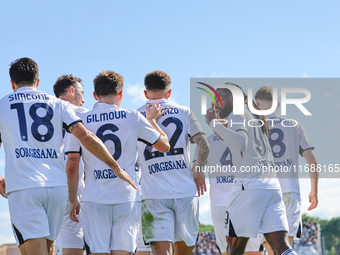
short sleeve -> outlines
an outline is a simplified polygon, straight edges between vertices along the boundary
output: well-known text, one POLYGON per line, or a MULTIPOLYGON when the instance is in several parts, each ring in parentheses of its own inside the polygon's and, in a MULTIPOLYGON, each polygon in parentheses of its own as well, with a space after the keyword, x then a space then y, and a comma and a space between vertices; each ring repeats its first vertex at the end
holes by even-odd
POLYGON ((61 101, 62 107, 62 113, 63 127, 68 133, 69 131, 69 127, 73 124, 77 122, 81 122, 82 120, 78 117, 69 103, 65 101, 61 101))
POLYGON ((314 147, 311 141, 302 125, 299 122, 298 126, 299 136, 299 152, 302 157, 303 152, 309 149, 314 149, 314 147))
POLYGON ((65 145, 65 154, 72 153, 80 153, 81 155, 81 145, 80 141, 72 134, 68 133, 66 134, 65 135, 64 141, 65 145))
POLYGON ((136 111, 138 120, 138 140, 150 146, 151 146, 157 142, 161 135, 147 120, 142 114, 136 111))

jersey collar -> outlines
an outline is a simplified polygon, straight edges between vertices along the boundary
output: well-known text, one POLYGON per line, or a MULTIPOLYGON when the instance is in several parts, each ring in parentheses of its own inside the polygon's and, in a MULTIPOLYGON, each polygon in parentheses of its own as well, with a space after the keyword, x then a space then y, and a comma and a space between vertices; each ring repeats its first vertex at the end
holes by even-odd
POLYGON ((265 115, 266 119, 279 118, 280 116, 276 113, 275 112, 268 115, 265 115))
POLYGON ((93 110, 105 110, 109 108, 118 109, 119 107, 113 104, 109 104, 101 102, 97 102, 97 104, 96 102, 93 108, 93 110))
POLYGON ((18 88, 16 92, 13 93, 19 93, 33 91, 37 91, 37 89, 32 87, 30 87, 24 86, 26 87, 22 87, 18 88))
POLYGON ((148 105, 149 104, 153 104, 151 103, 157 102, 161 104, 161 103, 165 103, 168 102, 167 99, 161 98, 163 99, 149 100, 145 103, 148 105))

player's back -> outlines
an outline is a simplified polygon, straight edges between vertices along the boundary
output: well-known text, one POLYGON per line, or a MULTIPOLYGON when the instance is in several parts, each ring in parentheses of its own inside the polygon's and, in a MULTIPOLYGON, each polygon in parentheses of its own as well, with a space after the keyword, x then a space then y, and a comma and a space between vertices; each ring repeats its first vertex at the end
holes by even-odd
POLYGON ((231 144, 230 147, 233 157, 233 164, 237 167, 237 172, 235 175, 237 178, 235 184, 244 183, 248 189, 280 189, 276 174, 273 170, 274 164, 272 153, 268 138, 263 132, 259 124, 260 123, 254 114, 250 112, 247 106, 245 104, 244 115, 234 115, 233 112, 228 116, 228 128, 237 132, 246 132, 248 137, 248 143, 245 151, 241 152, 233 148, 231 144), (273 169, 270 171, 265 171, 271 169, 273 169))
MULTIPOLYGON (((116 105, 103 103, 96 103, 93 110, 81 115, 86 128, 91 131, 101 139, 122 169, 126 171, 134 181, 136 183, 135 165, 137 157, 137 141, 139 139, 153 143, 159 138, 159 134, 138 111, 119 108, 116 105)), ((106 164, 94 156, 82 146, 84 163, 85 163, 86 180, 86 184, 83 195, 83 201, 93 202, 107 204, 114 204, 140 200, 139 192, 134 189, 127 183, 119 179, 106 164), (113 189, 116 190, 113 196, 113 189)), ((70 140, 66 147, 68 151, 72 150, 74 141, 70 140)))
POLYGON ((162 106, 162 109, 169 109, 157 122, 161 129, 165 132, 168 137, 171 148, 168 153, 162 153, 154 149, 150 146, 142 143, 138 143, 138 151, 139 159, 141 164, 143 199, 170 199, 196 196, 196 187, 192 177, 189 159, 189 135, 195 135, 196 131, 190 129, 190 123, 192 119, 189 108, 177 104, 171 103, 164 99, 150 100, 143 106, 138 109, 143 114, 145 114, 146 105, 156 101, 162 106))
POLYGON ((300 193, 298 177, 299 168, 298 161, 299 154, 308 149, 312 149, 314 148, 312 143, 301 124, 293 120, 287 119, 274 113, 266 117, 270 127, 270 133, 269 140, 272 148, 275 164, 280 170, 277 174, 281 187, 283 193, 288 192, 295 192, 300 193))
POLYGON ((233 161, 232 155, 230 150, 228 146, 224 142, 224 141, 215 134, 211 134, 207 139, 209 143, 211 152, 208 157, 207 162, 207 167, 210 167, 209 175, 210 189, 210 196, 211 206, 225 206, 228 197, 231 191, 235 177, 232 171, 233 161), (217 167, 220 166, 220 168, 217 167))
POLYGON ((4 145, 6 157, 6 188, 7 192, 29 188, 42 187, 67 186, 66 180, 65 165, 63 157, 63 127, 68 126, 79 119, 72 110, 69 103, 56 98, 43 92, 39 91, 32 87, 23 87, 18 89, 15 93, 11 93, 0 100, 0 129, 2 141, 4 145))

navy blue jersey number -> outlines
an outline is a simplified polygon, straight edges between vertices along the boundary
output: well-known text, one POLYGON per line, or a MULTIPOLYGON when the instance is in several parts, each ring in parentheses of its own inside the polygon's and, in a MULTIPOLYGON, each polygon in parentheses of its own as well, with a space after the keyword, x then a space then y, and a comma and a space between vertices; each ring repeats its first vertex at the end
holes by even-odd
POLYGON ((279 158, 283 156, 285 154, 286 148, 285 144, 283 143, 284 135, 283 131, 281 129, 277 128, 273 128, 270 133, 269 136, 269 140, 273 153, 274 158, 279 158), (274 151, 274 146, 278 146, 279 147, 279 151, 277 152, 274 151), (277 137, 274 141, 272 138, 274 134, 277 134, 277 137))
MULTIPOLYGON (((181 120, 177 118, 173 117, 170 117, 166 119, 161 123, 164 127, 169 127, 167 126, 171 124, 175 124, 176 128, 172 136, 169 141, 170 146, 170 150, 166 153, 168 157, 169 156, 178 155, 184 154, 184 149, 182 148, 175 148, 175 146, 180 136, 183 131, 183 124, 181 120)), ((160 157, 164 157, 164 153, 157 151, 152 152, 152 146, 147 145, 145 149, 143 154, 144 154, 145 161, 155 158, 160 157)))
MULTIPOLYGON (((34 138, 38 141, 42 142, 46 142, 50 140, 53 136, 54 132, 54 128, 52 123, 50 122, 53 117, 53 110, 50 106, 45 103, 35 103, 30 107, 29 112, 30 115, 33 120, 31 127, 31 132, 34 138), (37 111, 40 107, 46 111, 46 115, 43 117, 38 116, 37 111), (39 132, 39 126, 45 126, 47 131, 44 135, 39 132)), ((19 123, 20 135, 22 141, 28 141, 27 130, 27 126, 25 112, 23 103, 18 103, 10 105, 11 109, 16 109, 19 123)))
POLYGON ((106 124, 104 125, 103 125, 97 130, 96 135, 97 135, 99 139, 101 139, 103 143, 108 140, 113 142, 115 147, 115 152, 113 155, 113 156, 117 161, 119 159, 122 153, 121 142, 119 138, 119 137, 114 134, 113 133, 120 129, 116 125, 112 124, 106 124), (104 135, 105 130, 106 131, 108 130, 112 131, 112 133, 108 133, 104 135))
POLYGON ((228 165, 233 166, 232 161, 232 155, 230 150, 228 146, 222 155, 220 159, 220 163, 223 165, 228 165), (227 159, 228 158, 230 159, 227 159))

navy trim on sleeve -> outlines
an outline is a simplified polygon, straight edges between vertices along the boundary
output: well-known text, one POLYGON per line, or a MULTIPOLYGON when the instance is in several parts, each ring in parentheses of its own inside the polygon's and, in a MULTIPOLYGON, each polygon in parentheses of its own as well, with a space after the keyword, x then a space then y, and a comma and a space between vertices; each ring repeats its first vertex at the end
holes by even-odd
POLYGON ((66 123, 63 123, 63 128, 69 133, 70 133, 69 128, 69 127, 78 122, 81 122, 82 124, 82 120, 80 119, 76 121, 71 123, 70 125, 66 125, 66 123))
POLYGON ((304 149, 300 146, 299 147, 299 153, 303 158, 303 155, 302 155, 304 151, 311 149, 314 150, 314 147, 312 147, 304 149))
POLYGON ((149 146, 152 146, 160 139, 161 135, 160 135, 156 141, 152 144, 145 140, 140 138, 138 138, 138 141, 140 141, 144 143, 149 146))

